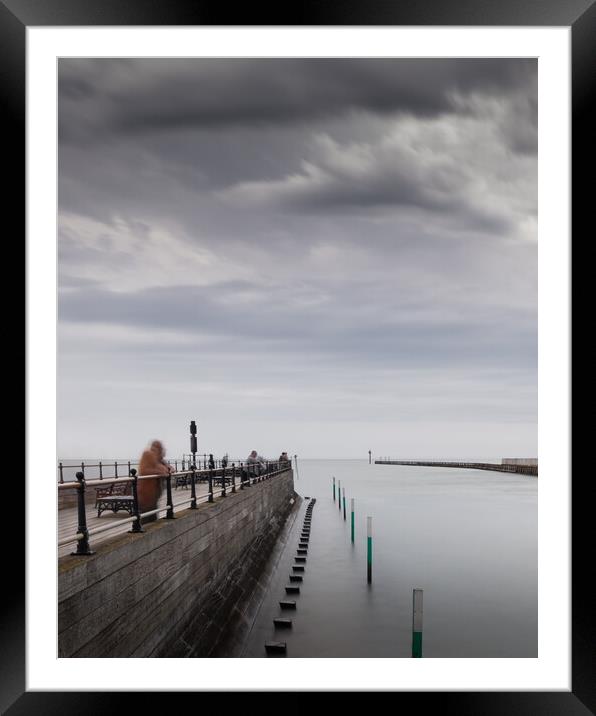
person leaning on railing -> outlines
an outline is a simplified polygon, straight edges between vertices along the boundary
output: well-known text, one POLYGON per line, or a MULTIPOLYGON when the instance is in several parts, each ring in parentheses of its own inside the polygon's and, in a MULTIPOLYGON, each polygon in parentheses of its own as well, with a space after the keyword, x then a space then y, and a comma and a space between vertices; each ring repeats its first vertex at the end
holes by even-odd
POLYGON ((264 458, 258 454, 256 450, 253 450, 247 458, 246 461, 247 466, 250 466, 249 471, 254 475, 259 475, 263 474, 266 470, 266 462, 264 458))
MULTIPOLYGON (((161 475, 165 476, 173 471, 171 467, 165 463, 165 456, 166 452, 162 442, 154 439, 149 448, 144 451, 140 459, 139 466, 139 477, 145 475, 161 475)), ((137 490, 139 506, 139 512, 142 513, 156 509, 158 501, 161 496, 163 487, 162 482, 162 478, 139 480, 137 490)), ((153 521, 157 519, 157 513, 142 519, 143 523, 153 521)))

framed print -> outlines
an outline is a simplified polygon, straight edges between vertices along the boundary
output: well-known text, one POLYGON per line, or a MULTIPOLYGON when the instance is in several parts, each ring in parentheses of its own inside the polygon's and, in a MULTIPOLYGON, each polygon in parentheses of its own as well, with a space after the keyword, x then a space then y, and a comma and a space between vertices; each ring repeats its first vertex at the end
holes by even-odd
POLYGON ((27 473, 23 491, 27 517, 22 591, 3 615, 2 707, 10 714, 92 711, 95 698, 116 706, 124 691, 388 691, 454 713, 590 713, 594 702, 594 628, 584 550, 589 541, 588 487, 581 475, 571 482, 571 232, 586 212, 588 185, 574 179, 588 161, 595 10, 591 2, 502 5, 439 2, 419 7, 308 5, 267 14, 174 3, 155 5, 3 1, 0 10, 5 76, 2 88, 13 136, 7 209, 26 219, 27 473))

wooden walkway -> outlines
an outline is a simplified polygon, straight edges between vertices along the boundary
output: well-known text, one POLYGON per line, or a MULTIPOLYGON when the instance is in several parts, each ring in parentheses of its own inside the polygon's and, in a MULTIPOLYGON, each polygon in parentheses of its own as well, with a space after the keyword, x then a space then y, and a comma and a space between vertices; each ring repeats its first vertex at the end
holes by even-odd
MULTIPOLYGON (((91 531, 98 527, 103 527, 111 523, 115 525, 112 529, 90 536, 91 550, 95 546, 108 539, 131 529, 132 522, 119 523, 131 516, 124 509, 115 513, 108 511, 103 512, 98 519, 97 514, 97 509, 88 505, 86 510, 88 531, 91 531)), ((77 508, 71 507, 58 510, 58 541, 76 534, 78 525, 77 508)), ((190 488, 179 487, 178 489, 172 489, 172 495, 175 512, 176 506, 190 499, 190 488)), ((61 557, 69 554, 76 549, 76 540, 68 544, 58 547, 58 556, 61 557)), ((208 494, 208 483, 196 483, 196 494, 198 499, 203 498, 208 494)), ((165 487, 157 507, 166 507, 166 493, 165 487)), ((216 497, 220 489, 219 485, 214 485, 214 490, 216 497)), ((182 509, 188 508, 191 503, 187 503, 182 509)), ((165 512, 157 517, 165 516, 165 512)))

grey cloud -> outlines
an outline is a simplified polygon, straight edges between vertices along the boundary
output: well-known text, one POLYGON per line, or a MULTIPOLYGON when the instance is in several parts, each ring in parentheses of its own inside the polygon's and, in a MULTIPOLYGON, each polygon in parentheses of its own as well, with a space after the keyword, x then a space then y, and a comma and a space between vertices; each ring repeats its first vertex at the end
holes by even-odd
MULTIPOLYGON (((531 315, 469 307, 464 314, 442 317, 422 314, 418 320, 411 320, 419 307, 406 298, 403 305, 384 313, 392 298, 386 295, 374 295, 374 286, 353 284, 334 292, 332 301, 324 305, 305 306, 280 288, 274 302, 269 291, 245 282, 235 282, 207 288, 184 286, 123 294, 91 289, 61 295, 60 306, 62 320, 83 324, 92 322, 166 331, 216 340, 202 349, 207 353, 229 351, 240 353, 321 355, 331 357, 339 363, 354 362, 369 364, 434 366, 475 363, 485 365, 533 365, 536 358, 536 337, 531 315), (248 290, 259 297, 256 302, 230 301, 230 297, 241 295, 248 290), (369 295, 368 309, 359 315, 351 308, 369 295)), ((169 352, 166 347, 153 346, 153 351, 169 352)), ((184 346, 176 345, 175 352, 185 351, 184 346)), ((188 350, 196 350, 190 342, 188 350)))
POLYGON ((339 143, 327 135, 320 135, 310 147, 298 170, 274 180, 241 182, 216 193, 228 204, 248 208, 262 206, 302 212, 359 212, 395 207, 434 212, 433 220, 440 220, 442 216, 461 227, 506 234, 516 219, 514 213, 533 214, 534 202, 530 191, 518 192, 515 201, 506 205, 501 201, 503 192, 510 192, 512 184, 503 177, 510 174, 530 188, 535 180, 532 161, 484 149, 495 140, 496 128, 489 135, 486 128, 491 126, 486 119, 467 120, 465 124, 451 118, 424 124, 413 132, 411 121, 393 123, 379 135, 371 134, 367 142, 339 143), (487 192, 478 195, 474 190, 479 179, 486 185, 487 192), (523 196, 529 199, 520 205, 523 196))
POLYGON ((143 441, 157 426, 200 413, 211 428, 231 441, 268 434, 308 435, 309 446, 343 442, 343 429, 367 440, 378 429, 390 436, 396 421, 419 421, 422 442, 429 420, 441 420, 443 433, 461 441, 467 424, 474 423, 499 455, 500 445, 523 429, 532 453, 536 411, 536 60, 120 60, 68 58, 59 61, 59 442, 71 446, 92 438, 126 453, 131 434, 143 441), (94 406, 83 436, 80 426, 80 401, 94 406), (313 410, 324 417, 313 434, 313 410))
MULTIPOLYGON (((240 190, 262 187, 269 208, 316 214, 330 211, 356 213, 396 207, 429 210, 456 228, 506 234, 518 217, 511 216, 511 206, 488 185, 484 196, 496 195, 497 207, 478 207, 465 191, 465 183, 490 180, 507 162, 510 178, 525 178, 524 156, 535 151, 536 62, 532 60, 350 60, 210 61, 60 60, 60 82, 65 82, 60 104, 60 206, 110 222, 118 212, 168 217, 186 226, 190 235, 201 225, 224 236, 223 226, 254 224, 253 234, 259 230, 259 215, 246 216, 252 202, 243 200, 240 190), (429 166, 423 152, 413 156, 405 136, 402 151, 392 155, 376 144, 394 120, 394 111, 436 119, 437 125, 462 124, 466 118, 476 118, 476 126, 494 127, 494 136, 462 136, 479 158, 491 144, 503 144, 501 156, 490 155, 483 164, 473 165, 453 147, 449 166, 429 166), (363 180, 322 161, 312 149, 313 136, 329 135, 344 153, 355 144, 368 143, 377 156, 363 180), (240 197, 238 213, 230 213, 230 203, 218 211, 208 191, 240 197), (313 181, 302 169, 305 159, 326 174, 325 181, 313 181), (287 178, 303 178, 303 184, 280 194, 279 187, 287 178), (252 120, 259 115, 271 118, 266 127, 252 120), (67 138, 78 132, 85 141, 73 144, 67 138), (205 93, 191 90, 206 82, 205 93), (285 91, 273 91, 271 85, 285 85, 285 91), (217 112, 217 122, 202 121, 217 112), (253 109, 247 114, 243 109, 246 102, 253 109)), ((532 212, 532 206, 522 206, 521 213, 532 212)), ((529 193, 518 188, 518 198, 529 193)))
POLYGON ((401 59, 397 61, 389 59, 212 59, 193 60, 127 59, 73 60, 61 58, 59 78, 60 116, 59 128, 61 141, 82 141, 92 135, 95 142, 110 134, 129 134, 189 127, 211 128, 251 126, 258 127, 281 123, 296 123, 358 110, 381 113, 404 111, 424 116, 440 114, 453 108, 453 94, 474 92, 491 93, 531 92, 536 70, 536 60, 506 59, 401 59))

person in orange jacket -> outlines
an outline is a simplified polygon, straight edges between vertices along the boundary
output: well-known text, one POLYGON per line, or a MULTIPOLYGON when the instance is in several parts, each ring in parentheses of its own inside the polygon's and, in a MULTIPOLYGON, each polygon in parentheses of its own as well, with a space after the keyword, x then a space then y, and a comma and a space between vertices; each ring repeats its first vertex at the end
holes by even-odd
MULTIPOLYGON (((171 467, 165 463, 165 456, 166 452, 162 442, 159 440, 153 440, 149 448, 144 451, 139 462, 139 477, 146 475, 154 475, 165 476, 173 471, 171 467)), ((139 504, 139 512, 141 513, 153 510, 157 508, 158 501, 162 493, 162 484, 163 478, 160 477, 155 479, 142 479, 138 481, 137 491, 139 504)), ((157 514, 142 519, 143 523, 152 521, 157 519, 157 514)))

